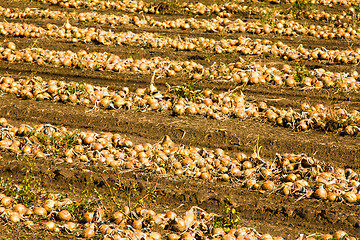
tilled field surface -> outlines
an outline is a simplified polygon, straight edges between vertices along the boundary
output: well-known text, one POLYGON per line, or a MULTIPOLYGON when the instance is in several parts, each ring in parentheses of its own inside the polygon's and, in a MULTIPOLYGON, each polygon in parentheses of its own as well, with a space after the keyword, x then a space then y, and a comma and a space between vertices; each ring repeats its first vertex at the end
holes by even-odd
POLYGON ((118 239, 355 239, 360 237, 360 139, 360 82, 360 15, 358 2, 323 4, 324 1, 271 1, 267 0, 219 1, 114 1, 23 0, 0 2, 0 239, 75 239, 79 238, 118 239))

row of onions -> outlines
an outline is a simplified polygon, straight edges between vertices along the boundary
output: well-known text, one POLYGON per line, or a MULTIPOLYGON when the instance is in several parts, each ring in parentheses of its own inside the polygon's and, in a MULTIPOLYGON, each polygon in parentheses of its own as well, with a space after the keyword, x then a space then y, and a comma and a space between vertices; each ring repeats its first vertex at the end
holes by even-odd
POLYGON ((105 14, 101 14, 96 12, 85 12, 79 13, 75 12, 67 13, 60 11, 53 11, 47 10, 26 8, 24 11, 16 8, 6 8, 0 7, 0 16, 13 19, 22 18, 43 18, 58 19, 71 18, 80 22, 95 22, 103 24, 120 25, 127 25, 131 24, 140 27, 147 26, 165 28, 169 29, 174 28, 187 30, 188 29, 200 29, 209 32, 246 32, 254 34, 278 34, 287 36, 308 35, 325 39, 337 39, 335 38, 353 39, 359 36, 359 29, 355 29, 346 23, 340 26, 331 26, 327 25, 323 26, 313 24, 307 27, 297 22, 289 20, 279 20, 275 18, 269 19, 269 24, 264 24, 260 22, 245 22, 239 19, 233 21, 226 18, 200 19, 190 18, 162 21, 158 21, 149 16, 142 19, 136 16, 123 15, 121 16, 105 14))
POLYGON ((117 45, 131 45, 145 47, 161 48, 166 47, 174 48, 177 50, 200 51, 209 50, 218 54, 225 53, 239 53, 245 55, 271 55, 279 57, 285 60, 296 61, 303 59, 308 60, 317 60, 325 63, 358 64, 360 61, 360 48, 353 50, 328 50, 324 48, 308 49, 300 45, 297 48, 289 46, 280 41, 274 43, 269 40, 254 39, 243 37, 236 39, 227 39, 217 40, 201 37, 178 39, 170 37, 159 36, 153 33, 145 32, 139 34, 131 32, 132 31, 116 33, 93 28, 80 28, 73 26, 67 21, 63 26, 59 26, 52 24, 47 24, 47 29, 30 24, 22 23, 14 23, 0 22, 0 34, 7 36, 30 37, 42 37, 46 36, 70 39, 74 42, 94 42, 106 45, 116 44, 117 45))
POLYGON ((159 92, 153 84, 147 89, 139 88, 134 92, 129 91, 129 88, 125 87, 120 91, 110 91, 106 88, 87 84, 81 84, 74 82, 68 82, 53 80, 45 81, 40 77, 34 77, 26 79, 16 79, 9 77, 2 77, 0 80, 0 92, 15 94, 24 99, 48 100, 59 102, 84 105, 88 107, 110 109, 132 109, 142 111, 168 111, 175 115, 199 115, 219 120, 230 118, 236 118, 243 119, 248 118, 268 121, 273 124, 283 127, 286 127, 300 131, 304 131, 310 129, 318 129, 322 131, 329 131, 347 135, 356 136, 360 130, 360 112, 356 110, 348 111, 341 108, 328 108, 321 104, 312 106, 304 102, 299 110, 287 109, 280 109, 273 106, 268 106, 265 102, 253 103, 246 101, 244 95, 236 95, 230 92, 216 94, 209 90, 194 92, 193 96, 187 99, 181 96, 181 87, 170 87, 166 92, 159 92))
POLYGON ((153 144, 148 143, 136 144, 120 135, 106 132, 99 133, 74 131, 61 127, 57 127, 47 124, 41 124, 32 127, 23 123, 17 127, 8 124, 7 119, 1 118, 0 122, 2 126, 0 138, 0 150, 41 159, 45 159, 56 153, 57 161, 63 161, 70 163, 98 164, 116 168, 122 171, 133 171, 148 172, 165 176, 176 176, 184 178, 193 178, 209 182, 220 181, 230 182, 234 185, 256 191, 282 194, 286 196, 293 196, 299 198, 314 198, 325 201, 334 202, 344 202, 350 204, 360 204, 360 174, 349 168, 335 168, 303 154, 278 154, 272 159, 263 159, 256 150, 250 157, 241 152, 232 157, 221 149, 209 149, 177 145, 166 135, 161 142, 153 144))
POLYGON ((352 22, 360 19, 360 14, 355 11, 354 7, 349 7, 349 14, 343 11, 341 14, 329 13, 328 12, 315 10, 311 11, 305 11, 295 14, 294 14, 289 11, 279 10, 272 8, 261 6, 256 6, 244 5, 244 0, 233 1, 218 5, 219 4, 206 5, 202 3, 191 3, 184 2, 180 4, 176 5, 175 9, 171 9, 165 2, 161 3, 145 3, 142 1, 117 1, 119 2, 112 1, 86 0, 37 0, 43 3, 62 6, 62 7, 85 8, 94 10, 111 9, 121 10, 127 12, 140 12, 154 14, 161 14, 173 11, 197 15, 209 15, 214 14, 221 17, 230 17, 234 14, 260 15, 264 16, 273 15, 274 17, 292 19, 302 17, 316 20, 337 21, 341 21, 352 22))
MULTIPOLYGON (((335 5, 352 6, 359 6, 359 2, 358 2, 355 0, 307 0, 306 4, 319 4, 327 6, 332 7, 335 5)), ((297 0, 266 0, 269 1, 271 3, 290 3, 294 4, 297 0)))
MULTIPOLYGON (((128 0, 122 1, 113 1, 91 0, 83 0, 79 1, 67 0, 36 0, 40 2, 53 5, 58 5, 62 7, 85 8, 95 10, 113 9, 128 12, 140 12, 152 14, 156 14, 165 13, 169 10, 167 4, 161 3, 154 3, 141 1, 132 1, 128 0)), ((184 11, 188 13, 204 15, 205 14, 215 14, 222 17, 230 17, 232 14, 226 11, 226 7, 215 4, 208 6, 201 3, 195 3, 197 4, 183 2, 181 5, 176 6, 176 10, 184 11)))
MULTIPOLYGON (((152 210, 140 207, 133 209, 126 207, 122 210, 111 213, 104 208, 98 207, 94 208, 93 211, 84 211, 76 216, 66 209, 77 203, 68 198, 60 199, 54 194, 48 194, 50 198, 46 199, 42 204, 27 207, 20 203, 15 203, 16 199, 9 197, 4 194, 0 193, 0 199, 2 207, 0 205, 0 217, 8 222, 16 223, 23 221, 26 226, 34 231, 37 228, 46 230, 57 233, 64 232, 69 234, 73 234, 78 237, 91 238, 102 235, 104 240, 133 239, 143 239, 154 240, 167 239, 171 240, 184 239, 194 239, 195 235, 203 237, 211 237, 211 239, 231 239, 238 236, 247 237, 254 240, 259 239, 265 240, 276 239, 281 240, 281 237, 273 237, 268 234, 259 234, 254 228, 240 227, 232 229, 226 234, 224 230, 220 228, 214 227, 216 215, 208 213, 197 207, 193 207, 181 216, 172 211, 164 213, 157 213, 152 210), (164 233, 160 234, 156 229, 161 228, 164 233)), ((347 235, 344 231, 334 232, 334 236, 347 235)))
POLYGON ((0 47, 1 59, 12 63, 17 62, 22 62, 35 63, 39 65, 47 65, 59 67, 59 66, 98 70, 102 71, 105 70, 117 72, 121 72, 128 71, 136 73, 149 73, 155 71, 161 76, 165 75, 172 76, 179 72, 192 73, 196 73, 205 67, 193 61, 186 61, 182 62, 178 61, 174 61, 159 57, 155 57, 150 59, 134 59, 132 58, 122 59, 117 55, 105 52, 104 53, 96 52, 87 53, 84 49, 77 52, 49 50, 40 48, 28 48, 20 50, 16 50, 16 46, 13 42, 9 42, 6 47, 0 47))
MULTIPOLYGON (((356 69, 350 73, 336 73, 325 70, 321 68, 309 71, 302 70, 297 69, 286 64, 280 69, 273 67, 262 66, 259 64, 250 64, 243 61, 228 64, 216 63, 207 68, 200 64, 193 61, 175 61, 158 57, 150 59, 132 59, 134 58, 122 59, 116 55, 108 53, 101 53, 97 52, 87 53, 84 49, 78 52, 49 50, 38 48, 28 48, 20 50, 16 50, 16 46, 12 41, 0 48, 0 59, 11 62, 22 62, 35 63, 41 65, 46 65, 70 67, 121 72, 127 71, 137 73, 145 73, 156 72, 158 77, 165 76, 173 76, 180 73, 190 74, 190 77, 196 80, 206 79, 220 81, 218 80, 234 81, 243 84, 264 84, 268 83, 282 86, 283 85, 291 87, 300 86, 304 87, 327 88, 358 89, 360 76, 356 69)), ((97 34, 89 30, 94 35, 89 39, 96 39, 97 34)), ((33 34, 39 34, 39 32, 34 31, 33 34)), ((133 34, 128 33, 128 35, 133 36, 133 34)))
MULTIPOLYGON (((42 203, 37 203, 33 206, 26 206, 21 203, 16 203, 17 199, 11 198, 0 192, 0 219, 15 224, 23 221, 25 226, 34 231, 38 229, 43 229, 51 232, 73 234, 78 237, 89 238, 103 236, 102 240, 114 240, 137 239, 158 240, 162 239, 175 240, 181 239, 188 240, 195 238, 221 240, 240 239, 263 240, 282 240, 282 237, 274 237, 269 234, 261 234, 253 228, 245 227, 240 226, 236 228, 232 228, 226 232, 215 225, 215 219, 220 216, 207 212, 200 208, 195 206, 191 208, 183 214, 178 214, 173 211, 168 211, 164 213, 157 213, 153 210, 142 207, 138 207, 134 209, 127 207, 122 210, 111 213, 106 208, 96 207, 89 211, 84 210, 77 216, 66 210, 77 203, 68 198, 60 198, 55 194, 48 193, 47 199, 42 203), (159 228, 161 228, 163 233, 159 233, 159 228)), ((331 239, 338 240, 342 239, 353 240, 357 238, 349 236, 346 232, 340 230, 330 234, 317 234, 324 239, 331 239)), ((306 240, 316 240, 311 235, 305 238, 306 240)), ((299 239, 305 239, 302 235, 299 239)))

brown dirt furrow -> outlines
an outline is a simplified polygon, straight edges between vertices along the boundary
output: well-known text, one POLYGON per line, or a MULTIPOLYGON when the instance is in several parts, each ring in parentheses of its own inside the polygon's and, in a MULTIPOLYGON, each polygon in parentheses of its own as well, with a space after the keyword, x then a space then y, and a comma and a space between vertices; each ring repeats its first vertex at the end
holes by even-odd
POLYGON ((289 129, 274 127, 267 123, 254 121, 250 119, 241 121, 237 119, 229 119, 221 121, 199 117, 172 117, 167 113, 145 112, 144 113, 131 111, 119 110, 108 111, 104 110, 92 111, 82 106, 75 106, 49 102, 25 101, 12 96, 2 96, 1 101, 0 115, 16 121, 34 123, 46 123, 96 131, 120 132, 129 137, 139 137, 151 142, 160 141, 165 135, 169 135, 173 141, 184 144, 210 148, 222 148, 233 153, 241 151, 251 154, 251 146, 255 145, 257 137, 260 136, 260 143, 263 147, 263 153, 265 157, 272 158, 278 153, 293 153, 297 154, 304 153, 340 167, 348 167, 360 170, 359 159, 359 147, 360 139, 352 137, 338 137, 330 133, 326 134, 317 131, 295 132, 289 129))
MULTIPOLYGON (((269 233, 273 236, 281 236, 287 239, 294 239, 301 234, 326 233, 342 229, 355 236, 360 228, 360 221, 354 217, 360 209, 360 206, 351 206, 341 203, 333 203, 316 200, 298 199, 275 194, 263 194, 259 192, 246 190, 237 184, 223 183, 209 184, 204 181, 175 177, 169 175, 163 176, 150 173, 144 173, 138 172, 120 173, 113 169, 97 165, 91 165, 80 163, 69 164, 59 163, 55 160, 35 162, 32 173, 41 178, 46 188, 56 192, 82 191, 86 188, 93 188, 102 193, 106 193, 108 189, 107 184, 114 186, 121 179, 122 183, 130 185, 137 183, 140 187, 140 191, 144 191, 149 184, 157 183, 158 195, 155 203, 148 206, 160 212, 174 210, 179 213, 183 212, 193 206, 198 206, 207 211, 222 215, 226 206, 235 208, 239 214, 241 226, 252 227, 262 233, 269 233), (340 211, 344 214, 336 214, 340 211), (101 173, 106 171, 106 174, 101 173)), ((11 164, 7 162, 0 162, 0 166, 3 170, 3 176, 18 179, 24 178, 24 163, 16 159, 12 155, 4 154, 11 164)), ((117 199, 126 202, 127 195, 116 195, 117 199)))
MULTIPOLYGON (((47 80, 57 80, 82 82, 86 82, 94 85, 107 87, 111 90, 119 90, 123 87, 129 87, 133 92, 138 88, 145 88, 149 86, 152 75, 125 72, 123 73, 116 73, 108 71, 83 70, 79 69, 71 68, 47 66, 38 66, 34 64, 26 63, 9 63, 5 61, 0 61, 0 74, 26 78, 31 75, 40 76, 47 80)), ((325 89, 309 89, 297 87, 295 88, 281 87, 268 84, 263 86, 259 85, 251 85, 243 86, 240 90, 244 93, 247 100, 255 102, 264 101, 270 105, 281 108, 289 108, 298 109, 302 103, 306 102, 315 105, 320 103, 330 107, 341 107, 347 109, 360 110, 360 97, 358 93, 353 91, 349 91, 325 89)), ((155 84, 159 90, 166 90, 168 86, 186 86, 193 81, 186 75, 181 74, 174 77, 163 77, 155 80, 155 84)), ((205 79, 198 83, 197 89, 211 89, 215 92, 225 92, 234 89, 239 85, 234 82, 228 81, 213 81, 205 79)))

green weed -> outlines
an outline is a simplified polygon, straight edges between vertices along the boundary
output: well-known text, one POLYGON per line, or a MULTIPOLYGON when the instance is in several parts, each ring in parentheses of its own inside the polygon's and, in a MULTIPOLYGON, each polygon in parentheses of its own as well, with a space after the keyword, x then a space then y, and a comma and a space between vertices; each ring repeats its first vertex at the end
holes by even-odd
POLYGON ((178 2, 177 0, 166 0, 160 3, 156 6, 156 10, 163 13, 180 13, 181 11, 181 7, 178 2))
POLYGON ((84 196, 83 196, 80 201, 77 201, 70 204, 64 206, 56 210, 61 210, 65 209, 69 211, 76 219, 82 219, 84 212, 91 211, 92 211, 93 208, 92 208, 95 204, 95 202, 90 199, 92 198, 84 196))
POLYGON ((311 183, 315 181, 314 180, 311 176, 305 176, 305 178, 304 179, 309 182, 311 183))
POLYGON ((110 193, 108 195, 113 202, 115 204, 119 211, 123 212, 123 214, 129 218, 132 216, 128 216, 121 210, 124 209, 122 198, 126 198, 127 206, 130 210, 134 210, 138 207, 143 207, 152 203, 156 203, 157 195, 159 190, 157 187, 158 181, 153 185, 147 181, 147 183, 145 186, 141 187, 139 183, 129 183, 125 182, 122 178, 120 174, 118 174, 118 178, 116 182, 114 187, 111 187, 103 177, 103 180, 108 187, 110 193))
POLYGON ((257 138, 256 144, 253 146, 251 146, 252 150, 253 150, 253 154, 255 157, 256 158, 260 160, 261 160, 261 157, 260 157, 262 146, 259 145, 259 135, 257 138))
POLYGON ((290 13, 291 13, 297 16, 304 12, 308 11, 312 9, 312 6, 310 2, 307 1, 309 0, 296 0, 292 5, 290 9, 289 8, 290 13))
POLYGON ((223 212, 224 213, 220 216, 216 216, 215 219, 214 228, 221 228, 226 232, 224 233, 228 233, 231 229, 236 228, 240 225, 240 218, 235 208, 231 207, 231 205, 228 197, 225 200, 225 206, 223 212))
POLYGON ((35 40, 31 45, 30 44, 28 48, 30 49, 39 48, 37 44, 37 40, 35 40))
POLYGON ((308 77, 310 76, 310 72, 308 70, 305 65, 296 65, 295 68, 296 74, 295 72, 294 79, 297 82, 302 82, 304 78, 308 77))
POLYGON ((49 145, 53 146, 55 150, 59 150, 61 148, 66 148, 72 146, 76 144, 78 140, 78 131, 74 131, 72 134, 68 135, 49 135, 37 132, 34 129, 34 131, 30 133, 29 139, 34 142, 40 143, 42 145, 49 145))
POLYGON ((46 192, 42 188, 43 183, 42 179, 36 176, 34 172, 33 173, 35 164, 30 158, 27 158, 28 166, 23 167, 20 171, 27 171, 24 177, 20 183, 16 184, 12 179, 8 178, 0 178, 0 190, 6 195, 13 198, 15 202, 24 204, 26 206, 30 206, 46 197, 46 192))
POLYGON ((169 87, 169 88, 168 92, 173 94, 180 98, 181 97, 191 101, 195 101, 196 99, 197 98, 202 96, 201 90, 197 90, 198 86, 198 84, 197 82, 193 82, 186 86, 179 86, 169 87))
POLYGON ((80 84, 67 85, 65 89, 65 91, 66 91, 71 94, 73 94, 84 91, 85 89, 85 83, 83 82, 78 83, 80 84))
POLYGON ((274 25, 273 17, 273 13, 269 11, 267 11, 266 14, 263 15, 261 19, 261 21, 263 24, 267 24, 274 25))
MULTIPOLYGON (((83 217, 84 212, 91 211, 97 206, 99 205, 99 201, 100 203, 104 198, 98 196, 100 195, 94 187, 94 191, 90 191, 94 185, 92 178, 90 178, 90 180, 86 182, 86 183, 83 190, 81 191, 80 196, 80 200, 72 202, 73 203, 63 206, 65 207, 60 207, 56 210, 64 209, 64 208, 70 212, 75 218, 81 220, 83 217)), ((74 195, 78 195, 78 189, 69 184, 70 192, 71 190, 74 195)), ((63 196, 66 197, 68 196, 63 196)))

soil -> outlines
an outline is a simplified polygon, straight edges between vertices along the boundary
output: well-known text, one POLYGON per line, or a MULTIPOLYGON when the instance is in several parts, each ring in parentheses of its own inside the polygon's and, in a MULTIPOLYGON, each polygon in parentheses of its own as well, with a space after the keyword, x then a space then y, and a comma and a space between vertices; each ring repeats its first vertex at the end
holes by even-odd
MULTIPOLYGON (((233 156, 239 151, 250 155, 258 137, 264 158, 273 159, 276 153, 285 153, 306 154, 337 167, 350 168, 360 172, 360 137, 340 136, 333 133, 314 130, 300 132, 252 119, 243 120, 235 119, 217 120, 196 116, 174 116, 167 112, 141 112, 129 110, 92 110, 83 106, 58 103, 47 101, 24 100, 12 95, 3 94, 0 98, 0 117, 5 117, 13 125, 24 123, 31 125, 46 123, 63 126, 74 129, 119 133, 136 143, 159 142, 166 134, 177 144, 181 144, 207 148, 222 148, 233 156)), ((228 203, 239 212, 241 225, 255 228, 260 232, 291 239, 297 238, 300 234, 331 233, 340 229, 356 237, 360 237, 360 221, 358 217, 360 206, 326 202, 313 199, 298 199, 275 194, 250 191, 232 183, 210 182, 144 172, 122 172, 100 165, 73 164, 60 162, 55 158, 47 161, 36 161, 33 167, 33 173, 43 180, 43 187, 52 192, 69 192, 76 198, 85 188, 105 193, 109 190, 107 184, 115 185, 119 176, 128 184, 137 183, 145 190, 148 185, 158 184, 159 193, 155 203, 149 203, 152 208, 162 212, 170 209, 182 212, 193 206, 198 206, 207 211, 221 214, 228 203)), ((193 60, 207 66, 214 62, 233 62, 239 59, 240 55, 217 55, 207 52, 196 52, 174 51, 168 48, 156 49, 140 49, 134 46, 107 46, 92 44, 74 43, 64 40, 44 38, 38 39, 5 37, 0 35, 0 41, 13 41, 19 49, 30 46, 36 41, 37 47, 58 50, 111 52, 121 57, 148 58, 159 56, 179 60, 193 60), (210 56, 211 62, 206 61, 210 56)), ((0 61, 0 75, 23 76, 38 75, 47 80, 52 79, 82 82, 105 86, 112 90, 117 90, 127 85, 131 90, 149 85, 151 75, 146 75, 43 66, 27 63, 18 64, 0 61)), ((350 109, 360 110, 360 97, 358 92, 329 90, 291 88, 266 85, 262 86, 248 85, 241 89, 249 101, 264 101, 279 107, 298 109, 302 102, 319 103, 329 106, 343 106, 350 109)), ((328 49, 346 49, 360 47, 359 41, 325 40, 302 36, 289 38, 269 35, 248 35, 244 36, 282 41, 292 46, 298 46, 300 43, 309 48, 324 47, 328 49)), ((52 234, 45 231, 29 233, 23 225, 10 225, 0 220, 0 239, 73 239, 75 236, 64 234, 52 234)), ((0 177, 11 177, 16 182, 21 182, 25 175, 28 163, 11 154, 0 152, 0 177)), ((136 32, 149 31, 171 36, 211 37, 215 39, 228 38, 236 38, 242 34, 223 35, 219 33, 204 33, 200 31, 169 30, 154 28, 138 28, 130 25, 113 28, 114 32, 130 30, 136 32)), ((0 5, 4 7, 35 7, 66 11, 84 11, 84 9, 66 9, 56 6, 48 6, 35 1, 8 1, 0 0, 0 5)), ((227 91, 235 88, 237 84, 230 82, 215 82, 204 80, 199 83, 199 89, 211 88, 216 92, 227 91)), ((191 82, 187 76, 159 78, 155 85, 162 90, 166 89, 166 85, 185 85, 191 82)), ((304 63, 310 68, 319 66, 332 71, 341 71, 360 70, 359 65, 324 65, 318 62, 305 61, 304 63)), ((65 21, 32 19, 8 20, 6 21, 24 22, 44 26, 49 22, 61 25, 65 21)), ((251 57, 251 60, 270 65, 278 65, 284 63, 280 58, 266 57, 251 57)), ((160 20, 190 16, 185 14, 151 16, 160 20)), ((92 26, 110 30, 110 26, 94 24, 78 24, 74 22, 73 25, 84 27, 92 26)), ((320 5, 320 9, 340 12, 345 8, 340 6, 332 8, 320 5)), ((276 8, 289 6, 287 3, 282 5, 268 5, 276 8)), ((113 14, 121 14, 114 11, 104 11, 113 14)), ((241 17, 247 21, 252 18, 241 17)), ((304 19, 300 21, 312 23, 304 19)), ((120 196, 124 202, 126 197, 120 196)))

